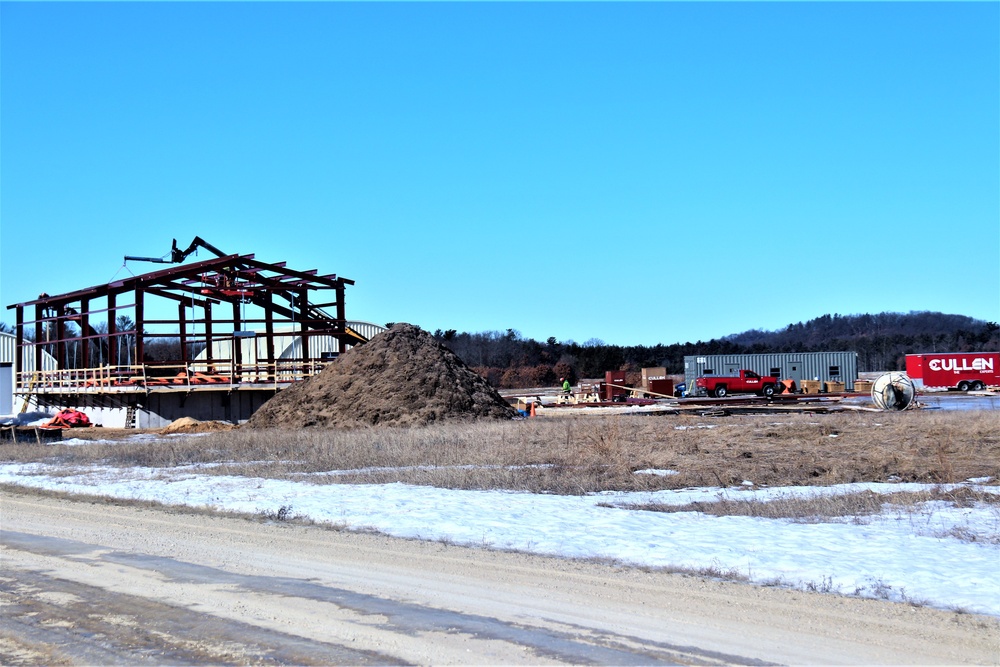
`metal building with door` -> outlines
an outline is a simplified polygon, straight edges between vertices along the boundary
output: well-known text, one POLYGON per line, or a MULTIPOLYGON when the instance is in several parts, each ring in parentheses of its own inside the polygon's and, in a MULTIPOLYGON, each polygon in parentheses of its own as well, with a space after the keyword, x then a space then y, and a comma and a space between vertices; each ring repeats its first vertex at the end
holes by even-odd
POLYGON ((700 376, 736 376, 741 369, 751 370, 762 375, 771 375, 783 380, 792 379, 800 386, 803 380, 819 380, 825 382, 843 382, 847 391, 854 391, 854 382, 858 379, 857 352, 805 352, 799 353, 737 354, 684 356, 684 374, 687 387, 694 389, 696 378, 700 376))

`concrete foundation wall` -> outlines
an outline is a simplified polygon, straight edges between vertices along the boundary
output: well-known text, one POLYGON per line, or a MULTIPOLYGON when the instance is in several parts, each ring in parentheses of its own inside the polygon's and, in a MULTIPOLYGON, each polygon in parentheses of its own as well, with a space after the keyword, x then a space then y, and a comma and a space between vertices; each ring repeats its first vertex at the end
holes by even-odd
POLYGON ((125 426, 126 414, 126 408, 86 408, 79 410, 85 413, 90 420, 92 424, 102 426, 108 428, 122 428, 125 426))
POLYGON ((255 389, 240 391, 201 391, 188 394, 183 392, 138 394, 66 395, 41 394, 37 396, 40 409, 54 413, 63 408, 74 408, 86 414, 92 423, 109 428, 124 428, 129 407, 134 406, 136 410, 135 428, 152 429, 163 428, 179 418, 188 417, 202 421, 225 421, 237 424, 245 421, 268 400, 276 394, 275 389, 255 389))
POLYGON ((272 390, 257 390, 241 392, 207 392, 188 395, 175 393, 150 394, 138 408, 136 427, 141 428, 161 428, 182 417, 188 417, 202 421, 227 421, 235 424, 246 421, 258 409, 276 393, 272 390))

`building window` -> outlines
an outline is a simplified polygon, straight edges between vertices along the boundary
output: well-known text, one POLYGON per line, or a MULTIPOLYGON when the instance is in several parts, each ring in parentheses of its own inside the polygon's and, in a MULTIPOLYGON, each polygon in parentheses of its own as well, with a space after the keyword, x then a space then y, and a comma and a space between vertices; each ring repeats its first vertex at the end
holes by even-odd
POLYGON ((770 370, 769 375, 775 377, 780 377, 781 373, 781 369, 777 367, 772 367, 770 370))
POLYGON ((703 371, 703 375, 713 375, 714 373, 714 369, 704 369, 703 371))
POLYGON ((839 377, 840 375, 840 370, 839 366, 830 366, 829 369, 829 376, 832 377, 839 377))

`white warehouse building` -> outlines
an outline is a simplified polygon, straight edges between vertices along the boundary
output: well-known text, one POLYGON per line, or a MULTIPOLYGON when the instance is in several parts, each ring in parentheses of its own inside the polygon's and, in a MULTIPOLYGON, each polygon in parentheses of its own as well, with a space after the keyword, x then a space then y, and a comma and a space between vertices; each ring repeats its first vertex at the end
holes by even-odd
MULTIPOLYGON (((18 401, 14 393, 14 359, 16 351, 16 337, 13 333, 0 332, 0 415, 9 415, 20 411, 22 403, 18 401)), ((35 371, 35 361, 33 353, 29 347, 22 351, 22 363, 21 367, 26 374, 35 371)), ((43 352, 42 361, 42 370, 57 370, 56 360, 48 352, 43 352)))

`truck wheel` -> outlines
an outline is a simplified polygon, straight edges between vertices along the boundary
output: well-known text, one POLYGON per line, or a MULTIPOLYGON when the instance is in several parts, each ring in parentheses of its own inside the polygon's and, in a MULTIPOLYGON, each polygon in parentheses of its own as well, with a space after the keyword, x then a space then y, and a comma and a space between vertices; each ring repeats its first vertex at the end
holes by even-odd
POLYGON ((727 390, 725 385, 718 385, 715 390, 715 396, 718 398, 724 398, 727 394, 727 390))
POLYGON ((971 390, 976 391, 981 391, 985 389, 985 384, 981 381, 974 381, 971 386, 971 390))
POLYGON ((970 385, 969 382, 963 380, 958 383, 957 388, 960 391, 966 392, 970 389, 970 385))
POLYGON ((762 396, 769 398, 773 397, 775 393, 775 389, 774 385, 768 384, 762 388, 762 396))

